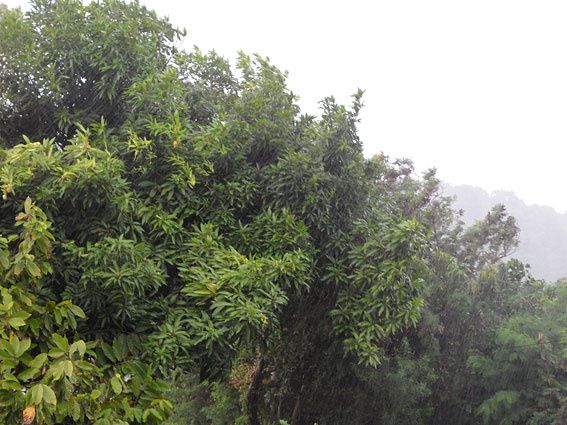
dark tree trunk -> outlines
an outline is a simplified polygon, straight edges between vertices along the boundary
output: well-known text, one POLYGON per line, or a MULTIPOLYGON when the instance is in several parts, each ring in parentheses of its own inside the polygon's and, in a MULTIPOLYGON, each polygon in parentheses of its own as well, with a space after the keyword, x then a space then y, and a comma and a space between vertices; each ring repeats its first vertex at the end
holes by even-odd
POLYGON ((300 390, 299 394, 297 396, 292 415, 291 421, 291 425, 299 425, 301 416, 301 404, 302 396, 304 389, 304 384, 302 384, 300 390))
POLYGON ((250 425, 260 425, 258 414, 258 407, 261 396, 262 377, 264 366, 264 361, 263 350, 261 350, 259 356, 257 364, 250 381, 247 396, 247 406, 249 421, 250 425))

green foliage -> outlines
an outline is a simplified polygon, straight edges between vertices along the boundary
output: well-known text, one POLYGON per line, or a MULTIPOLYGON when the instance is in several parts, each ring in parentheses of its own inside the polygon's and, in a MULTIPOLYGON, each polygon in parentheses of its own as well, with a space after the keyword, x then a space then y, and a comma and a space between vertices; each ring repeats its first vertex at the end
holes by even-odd
MULTIPOLYGON (((16 225, 21 232, 0 238, 0 254, 3 276, 0 282, 0 407, 0 418, 7 423, 18 423, 24 410, 38 417, 41 423, 60 423, 71 420, 75 423, 115 424, 135 421, 139 423, 160 423, 172 410, 171 403, 163 398, 163 385, 152 378, 147 366, 130 359, 126 350, 111 361, 99 351, 100 345, 96 342, 83 341, 78 332, 78 322, 87 319, 83 310, 68 300, 56 302, 49 298, 46 288, 42 288, 44 277, 52 271, 49 262, 54 238, 50 231, 51 224, 42 211, 28 197, 24 204, 24 211, 16 216, 16 225)), ((122 341, 118 338, 113 345, 120 347, 122 341)))
POLYGON ((565 410, 567 374, 565 351, 565 329, 567 329, 567 314, 564 309, 567 298, 567 288, 565 283, 558 283, 541 294, 541 307, 535 312, 515 315, 499 329, 495 339, 496 347, 489 355, 476 354, 469 358, 469 365, 480 375, 482 384, 488 390, 487 399, 482 402, 477 412, 487 424, 495 422, 506 424, 524 423, 533 424, 561 424, 567 416, 565 410))
POLYGON ((151 258, 152 250, 150 244, 125 239, 121 237, 116 238, 106 237, 94 243, 89 243, 84 247, 79 247, 72 242, 65 246, 68 263, 78 265, 69 267, 64 271, 68 281, 65 294, 84 310, 91 319, 88 324, 88 332, 96 335, 102 332, 111 335, 118 333, 125 333, 151 326, 151 300, 165 283, 166 274, 164 268, 155 260, 151 258))
POLYGON ((0 268, 0 418, 3 422, 74 423, 163 423, 182 424, 273 423, 299 425, 347 423, 418 424, 559 424, 565 422, 565 284, 549 286, 532 278, 527 267, 515 260, 503 261, 517 244, 518 227, 501 205, 469 229, 464 227, 449 198, 442 197, 434 169, 416 177, 411 161, 379 156, 366 160, 357 131, 363 92, 356 92, 350 105, 339 105, 331 96, 321 101, 321 117, 300 115, 294 94, 286 87, 286 75, 262 57, 241 54, 234 68, 215 52, 181 52, 174 43, 183 34, 136 2, 106 1, 84 4, 76 0, 34 0, 30 12, 0 9, 0 268), (162 377, 171 383, 166 399, 162 377))
MULTIPOLYGON (((416 323, 420 307, 421 280, 418 276, 418 254, 425 238, 419 224, 375 207, 379 194, 356 132, 362 92, 356 94, 350 109, 329 98, 322 102, 322 118, 301 117, 293 95, 286 87, 286 75, 261 57, 241 54, 234 72, 225 60, 214 53, 178 52, 173 42, 181 33, 136 3, 112 1, 84 5, 75 1, 36 1, 29 12, 7 11, 0 19, 2 73, 0 77, 2 138, 0 177, 3 217, 14 215, 24 198, 32 197, 53 224, 48 247, 50 262, 37 263, 23 245, 13 271, 43 278, 38 294, 55 303, 75 303, 88 317, 81 321, 69 315, 78 340, 97 339, 86 354, 101 362, 100 384, 117 397, 129 395, 125 375, 139 391, 141 376, 169 375, 177 368, 217 380, 227 376, 241 352, 258 353, 255 385, 261 384, 265 358, 280 343, 291 311, 313 308, 330 326, 328 335, 363 363, 377 365, 383 355, 381 347, 388 337, 416 323), (123 370, 129 358, 141 368, 136 375, 123 370), (142 359, 156 369, 139 366, 142 359), (22 133, 26 135, 22 144, 16 143, 22 133)), ((258 398, 245 407, 251 417, 263 402, 258 398)), ((108 414, 127 415, 120 407, 109 404, 108 414)), ((166 404, 161 410, 142 415, 159 417, 167 414, 166 404)), ((10 222, 0 217, 0 230, 9 230, 10 222)), ((313 329, 311 339, 325 328, 313 329)), ((62 310, 58 324, 68 316, 62 310)), ((56 377, 67 376, 63 367, 56 377)))
POLYGON ((422 300, 420 296, 421 282, 415 278, 419 251, 425 242, 420 230, 420 225, 415 220, 398 223, 386 222, 380 220, 375 223, 357 222, 355 231, 359 233, 359 237, 366 242, 349 253, 349 267, 352 271, 352 277, 347 288, 340 292, 337 307, 332 313, 338 331, 347 335, 345 342, 347 350, 359 353, 361 364, 378 365, 381 358, 380 341, 411 325, 416 325, 422 305, 422 300))
POLYGON ((173 425, 229 425, 246 423, 246 419, 243 415, 238 393, 232 388, 224 383, 218 382, 210 383, 206 381, 201 382, 193 375, 181 375, 171 382, 171 389, 168 395, 176 407, 174 415, 164 424, 173 425))
POLYGON ((75 122, 91 123, 103 116, 113 124, 119 124, 125 119, 123 94, 135 81, 163 70, 176 52, 174 41, 182 35, 168 23, 135 2, 128 3, 112 0, 85 4, 76 0, 34 0, 28 13, 12 10, 3 14, 0 29, 0 62, 3 66, 0 78, 0 141, 6 145, 14 145, 22 133, 32 138, 57 137, 58 142, 63 143, 76 132, 75 122))

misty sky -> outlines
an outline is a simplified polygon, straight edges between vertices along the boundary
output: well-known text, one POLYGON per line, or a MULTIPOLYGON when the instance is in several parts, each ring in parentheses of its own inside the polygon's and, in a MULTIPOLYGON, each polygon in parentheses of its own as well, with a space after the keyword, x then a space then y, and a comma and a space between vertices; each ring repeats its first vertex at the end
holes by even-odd
MULTIPOLYGON (((408 0, 370 1, 269 0, 213 1, 142 0, 144 4, 169 17, 173 23, 188 30, 185 46, 197 45, 203 50, 213 49, 229 58, 234 58, 238 50, 269 56, 273 63, 289 72, 289 86, 300 98, 300 104, 305 111, 315 113, 318 99, 332 94, 343 102, 359 87, 366 90, 364 111, 360 128, 367 155, 383 152, 392 157, 410 157, 421 170, 436 166, 439 176, 450 183, 477 185, 489 190, 510 189, 527 202, 553 206, 560 212, 567 210, 566 146, 567 142, 567 1, 482 0, 470 1, 408 0)), ((26 1, 0 0, 10 6, 23 5, 26 1)))

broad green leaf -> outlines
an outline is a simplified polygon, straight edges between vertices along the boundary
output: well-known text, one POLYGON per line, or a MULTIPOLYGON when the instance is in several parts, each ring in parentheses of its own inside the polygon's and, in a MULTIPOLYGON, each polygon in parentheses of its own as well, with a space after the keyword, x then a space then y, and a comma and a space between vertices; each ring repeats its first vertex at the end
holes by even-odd
POLYGON ((30 362, 29 366, 33 368, 41 368, 45 363, 48 357, 46 353, 40 353, 30 362))
POLYGON ((69 306, 69 310, 77 317, 78 317, 85 320, 86 316, 84 312, 79 306, 72 304, 69 306))
POLYGON ((18 374, 18 379, 22 381, 27 381, 35 377, 40 371, 38 368, 28 368, 18 374))
POLYGON ((17 335, 12 335, 10 338, 8 348, 11 355, 17 358, 20 350, 20 341, 17 335))
POLYGON ((43 400, 47 403, 52 405, 56 405, 57 401, 56 396, 54 392, 50 387, 46 385, 42 385, 43 389, 43 400))
POLYGON ((32 276, 37 277, 41 277, 41 271, 37 264, 33 262, 27 262, 26 267, 28 273, 32 276))
POLYGON ((65 353, 69 352, 69 344, 67 338, 64 337, 58 334, 53 334, 52 337, 53 342, 54 342, 59 349, 65 353))
POLYGON ((80 404, 76 401, 75 397, 71 397, 68 404, 68 414, 72 417, 75 422, 78 422, 81 416, 81 408, 80 404))
POLYGON ((78 352, 80 357, 82 357, 85 353, 87 348, 85 342, 81 340, 80 340, 71 344, 70 348, 69 349, 69 354, 71 355, 76 352, 78 352))
POLYGON ((25 325, 26 324, 26 320, 31 316, 31 314, 23 311, 21 311, 17 313, 13 315, 12 315, 8 321, 9 325, 15 328, 18 328, 25 325))
POLYGON ((43 384, 38 384, 33 386, 30 390, 30 400, 32 404, 39 405, 41 402, 43 398, 44 386, 43 384))
POLYGON ((49 372, 53 378, 56 381, 61 379, 66 372, 66 360, 60 360, 55 363, 50 367, 49 372))
POLYGON ((4 270, 8 269, 10 265, 9 256, 9 252, 5 250, 0 250, 0 269, 4 269, 4 270))
POLYGON ((101 345, 101 347, 103 351, 106 356, 110 361, 115 362, 117 361, 116 357, 112 348, 110 345, 104 342, 102 342, 101 345))
POLYGON ((20 357, 30 348, 31 344, 31 339, 27 338, 20 341, 20 343, 19 348, 17 353, 17 357, 20 357))
POLYGON ((114 392, 118 395, 122 393, 122 385, 118 377, 115 376, 111 378, 110 383, 112 388, 114 392))
POLYGON ((124 335, 120 335, 120 336, 114 339, 112 346, 113 352, 117 361, 121 361, 124 360, 127 354, 128 350, 127 341, 124 335))
POLYGON ((64 368, 65 374, 67 377, 71 377, 74 369, 73 362, 69 360, 66 360, 64 363, 64 368))

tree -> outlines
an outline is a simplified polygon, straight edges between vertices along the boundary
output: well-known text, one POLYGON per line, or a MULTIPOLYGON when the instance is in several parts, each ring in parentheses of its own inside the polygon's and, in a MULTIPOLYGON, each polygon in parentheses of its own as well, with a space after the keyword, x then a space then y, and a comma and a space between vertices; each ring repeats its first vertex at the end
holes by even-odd
MULTIPOLYGON (((135 362, 151 364, 147 377, 170 377, 176 369, 196 373, 202 380, 224 380, 245 361, 252 364, 244 407, 252 425, 268 417, 262 385, 267 371, 275 368, 274 349, 283 343, 298 344, 285 330, 295 321, 315 320, 319 328, 304 328, 308 340, 326 339, 356 362, 376 367, 384 357, 383 345, 389 337, 416 323, 422 305, 418 255, 426 239, 418 222, 379 206, 382 195, 376 182, 380 175, 362 155, 362 144, 356 132, 362 92, 356 94, 350 108, 325 98, 321 118, 301 116, 293 94, 286 88, 286 75, 262 57, 240 55, 236 73, 219 55, 177 51, 173 42, 181 33, 136 3, 109 1, 85 5, 71 0, 52 1, 36 0, 30 12, 8 11, 0 17, 1 102, 2 144, 0 179, 3 197, 0 231, 6 234, 22 202, 29 196, 50 222, 54 241, 50 253, 51 274, 41 276, 43 295, 56 303, 75 303, 88 318, 76 324, 77 339, 95 340, 109 363, 121 365, 127 350, 135 362)), ((127 391, 116 376, 105 375, 100 381, 118 397, 127 391)), ((167 403, 160 411, 134 416, 137 423, 167 415, 167 403)), ((56 392, 59 406, 66 400, 64 393, 56 392)), ((116 407, 113 416, 125 413, 116 407)))
POLYGON ((504 423, 517 424, 522 423, 559 425, 567 419, 565 383, 567 379, 567 367, 565 355, 565 330, 567 326, 565 307, 567 292, 565 282, 559 282, 542 292, 536 308, 531 312, 521 312, 513 316, 498 329, 495 349, 486 355, 478 352, 469 358, 469 364, 477 374, 477 378, 486 390, 485 398, 476 410, 485 423, 504 423))
POLYGON ((63 144, 74 135, 77 122, 89 123, 100 120, 102 115, 112 127, 118 126, 126 119, 125 91, 137 80, 163 71, 177 52, 173 42, 184 34, 136 2, 127 3, 111 0, 85 4, 76 0, 37 0, 32 2, 30 11, 24 14, 18 9, 3 12, 0 31, 0 143, 13 147, 24 133, 35 141, 47 137, 55 137, 59 145, 63 144))
POLYGON ((50 263, 54 238, 50 231, 50 223, 43 212, 27 197, 23 210, 14 220, 20 231, 0 238, 0 265, 3 275, 0 288, 0 404, 0 418, 6 423, 20 423, 22 416, 26 424, 32 423, 36 415, 40 423, 70 423, 124 424, 134 421, 141 423, 160 423, 172 410, 172 404, 163 398, 164 384, 154 380, 148 367, 131 356, 140 346, 135 338, 118 338, 110 345, 95 341, 84 341, 78 332, 78 322, 86 318, 82 309, 67 300, 57 301, 52 298, 49 289, 42 284, 42 279, 52 271, 50 263))
POLYGON ((346 107, 330 97, 321 102, 321 117, 303 115, 286 83, 286 74, 262 57, 241 54, 234 67, 214 52, 180 51, 174 41, 184 33, 135 2, 105 1, 86 5, 74 0, 35 0, 30 11, 0 10, 0 269, 0 418, 8 422, 79 423, 162 423, 175 410, 171 423, 182 423, 189 411, 195 423, 269 423, 284 420, 294 425, 346 423, 475 424, 482 418, 503 423, 560 423, 564 418, 563 285, 545 288, 521 262, 506 259, 517 243, 518 227, 501 205, 468 229, 443 195, 434 169, 417 177, 411 161, 364 157, 357 127, 363 98, 360 90, 346 107), (165 399, 162 379, 169 380, 176 408, 165 399), (534 365, 527 377, 517 374, 527 362, 534 365))

